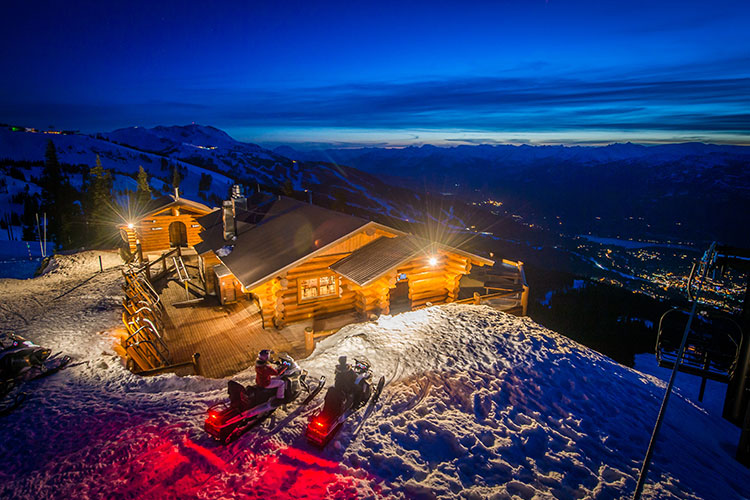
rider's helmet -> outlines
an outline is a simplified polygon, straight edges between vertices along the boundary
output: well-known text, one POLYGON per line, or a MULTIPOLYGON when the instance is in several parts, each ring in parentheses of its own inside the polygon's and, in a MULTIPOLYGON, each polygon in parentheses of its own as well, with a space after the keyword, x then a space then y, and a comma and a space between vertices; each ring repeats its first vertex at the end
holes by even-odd
POLYGON ((343 355, 338 358, 338 364, 336 367, 336 371, 338 372, 345 371, 349 369, 349 366, 347 362, 347 356, 343 355))
POLYGON ((262 349, 258 354, 258 361, 263 363, 268 362, 270 355, 272 351, 268 349, 262 349))

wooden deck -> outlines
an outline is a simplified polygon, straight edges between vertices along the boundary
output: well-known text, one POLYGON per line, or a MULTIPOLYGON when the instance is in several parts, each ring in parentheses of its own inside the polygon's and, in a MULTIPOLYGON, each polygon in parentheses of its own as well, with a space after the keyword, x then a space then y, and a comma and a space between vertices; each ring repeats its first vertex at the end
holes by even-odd
MULTIPOLYGON (((216 298, 210 296, 197 305, 176 307, 172 305, 186 300, 186 290, 177 282, 169 280, 160 292, 165 308, 165 340, 169 348, 173 364, 188 361, 195 352, 200 353, 199 368, 200 375, 213 378, 222 378, 242 370, 252 365, 259 350, 267 348, 280 352, 287 352, 297 359, 305 356, 304 329, 300 332, 295 330, 285 331, 263 330, 260 313, 254 302, 245 300, 232 304, 221 306, 216 298)), ((182 374, 192 373, 191 368, 175 370, 182 374)))

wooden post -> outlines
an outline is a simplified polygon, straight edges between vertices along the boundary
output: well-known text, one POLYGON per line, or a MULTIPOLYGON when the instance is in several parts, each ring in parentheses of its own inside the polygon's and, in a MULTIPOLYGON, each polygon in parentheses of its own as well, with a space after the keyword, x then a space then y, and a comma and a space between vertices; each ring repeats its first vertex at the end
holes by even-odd
POLYGON ((473 294, 474 304, 476 305, 480 305, 481 301, 480 297, 481 297, 479 293, 478 292, 474 292, 473 294))
POLYGON ((522 316, 526 316, 527 314, 528 302, 529 292, 529 288, 527 285, 523 285, 523 290, 521 298, 522 312, 522 316))
POLYGON ((192 356, 192 361, 194 366, 194 370, 196 375, 200 375, 200 363, 199 365, 200 354, 196 352, 192 356))
POLYGON ((146 262, 145 268, 146 272, 146 277, 148 282, 151 283, 152 279, 151 274, 151 267, 150 269, 151 264, 150 262, 146 262))
POLYGON ((103 272, 103 269, 102 258, 100 254, 98 257, 100 268, 100 272, 103 272))
POLYGON ((305 327, 305 341, 306 351, 308 355, 311 354, 314 349, 315 342, 314 339, 314 331, 312 327, 305 327))

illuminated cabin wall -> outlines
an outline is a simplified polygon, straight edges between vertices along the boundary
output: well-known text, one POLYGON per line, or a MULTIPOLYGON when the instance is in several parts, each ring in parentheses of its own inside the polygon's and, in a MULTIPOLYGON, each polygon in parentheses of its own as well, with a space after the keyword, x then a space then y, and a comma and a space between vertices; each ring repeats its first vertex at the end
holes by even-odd
POLYGON ((259 301, 265 328, 282 327, 287 324, 343 313, 357 312, 363 320, 374 314, 390 314, 390 291, 396 284, 399 275, 405 274, 409 285, 408 297, 412 309, 423 307, 428 303, 438 304, 455 301, 458 297, 460 277, 470 272, 472 263, 470 258, 448 251, 441 250, 436 254, 437 262, 434 266, 429 263, 429 256, 420 255, 364 287, 358 285, 331 271, 328 267, 357 249, 381 236, 396 236, 380 230, 370 235, 359 233, 322 254, 314 257, 257 287, 250 291, 259 301), (310 277, 336 275, 339 294, 305 301, 301 296, 300 283, 310 277))
POLYGON ((136 251, 136 240, 140 241, 143 253, 166 251, 171 249, 169 226, 174 222, 182 222, 185 226, 187 237, 187 245, 191 247, 202 241, 199 234, 202 230, 196 219, 208 213, 186 206, 169 207, 154 213, 146 215, 138 221, 134 229, 129 229, 125 226, 121 228, 126 234, 131 253, 136 251))
POLYGON ((392 237, 397 235, 381 229, 369 228, 355 234, 321 253, 308 259, 251 291, 259 300, 265 327, 280 326, 313 318, 355 311, 356 294, 354 288, 357 286, 328 269, 329 266, 369 243, 383 236, 392 237), (301 297, 300 285, 302 280, 331 275, 335 275, 337 279, 338 293, 334 296, 306 300, 301 297))

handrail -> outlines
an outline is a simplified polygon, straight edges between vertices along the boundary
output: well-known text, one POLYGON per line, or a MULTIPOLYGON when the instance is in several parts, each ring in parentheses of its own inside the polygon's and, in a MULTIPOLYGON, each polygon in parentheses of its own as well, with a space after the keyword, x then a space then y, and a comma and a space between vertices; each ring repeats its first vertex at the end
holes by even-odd
MULTIPOLYGON (((505 297, 516 296, 523 293, 520 289, 519 291, 507 292, 500 292, 489 294, 479 296, 480 301, 484 299, 499 298, 505 297)), ((457 300, 452 303, 462 304, 467 303, 473 303, 476 301, 476 297, 472 297, 470 298, 457 300)))
MULTIPOLYGON (((158 351, 150 340, 143 340, 133 344, 129 347, 133 348, 139 351, 140 355, 140 344, 146 344, 151 346, 153 350, 158 361, 163 365, 168 365, 169 363, 167 359, 158 351)), ((157 366, 153 368, 158 368, 157 366)))

